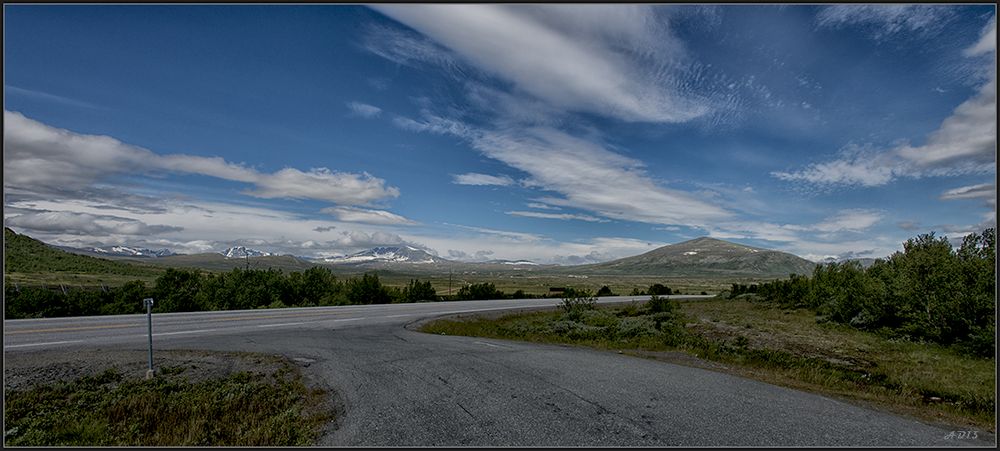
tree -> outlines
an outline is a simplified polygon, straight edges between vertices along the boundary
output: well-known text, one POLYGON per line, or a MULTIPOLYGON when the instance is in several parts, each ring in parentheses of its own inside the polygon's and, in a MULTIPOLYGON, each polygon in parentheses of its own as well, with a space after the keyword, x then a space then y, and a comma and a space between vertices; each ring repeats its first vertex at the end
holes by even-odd
POLYGON ((378 278, 377 274, 365 273, 360 279, 356 278, 349 279, 346 285, 347 297, 352 303, 359 304, 387 304, 392 301, 392 297, 389 291, 381 283, 378 278))
POLYGON ((493 283, 481 283, 477 284, 471 284, 463 287, 456 293, 456 298, 460 300, 478 300, 499 299, 504 297, 503 291, 497 290, 493 283))
POLYGON ((612 296, 614 295, 611 290, 607 285, 605 285, 600 288, 596 294, 597 297, 608 296, 612 296))
POLYGON ((403 289, 402 296, 403 300, 407 302, 434 301, 438 299, 435 289, 431 285, 430 281, 422 282, 418 280, 410 280, 409 284, 403 289))
POLYGON ((659 283, 655 283, 649 287, 648 294, 653 295, 671 295, 673 291, 669 288, 659 283))
POLYGON ((197 303, 197 295, 201 288, 202 277, 199 272, 169 268, 155 281, 152 295, 155 299, 154 308, 159 312, 203 311, 203 307, 197 303))

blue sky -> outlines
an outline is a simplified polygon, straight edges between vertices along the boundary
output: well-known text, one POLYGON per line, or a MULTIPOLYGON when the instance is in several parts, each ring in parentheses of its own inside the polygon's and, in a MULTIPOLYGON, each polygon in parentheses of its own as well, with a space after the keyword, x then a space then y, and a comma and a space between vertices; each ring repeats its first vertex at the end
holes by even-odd
POLYGON ((4 221, 7 226, 49 242, 73 246, 128 244, 190 252, 219 251, 235 244, 303 256, 340 255, 383 244, 411 244, 456 260, 521 259, 567 264, 603 261, 702 236, 788 251, 816 261, 828 257, 882 257, 900 249, 905 239, 932 231, 954 239, 996 224, 996 28, 994 5, 815 5, 811 6, 549 5, 212 5, 4 5, 4 221))

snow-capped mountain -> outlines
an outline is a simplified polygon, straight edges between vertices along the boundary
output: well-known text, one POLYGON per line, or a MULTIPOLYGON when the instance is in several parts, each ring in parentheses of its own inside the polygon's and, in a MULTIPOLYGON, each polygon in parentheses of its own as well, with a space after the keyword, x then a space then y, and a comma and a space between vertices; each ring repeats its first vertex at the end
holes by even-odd
POLYGON ((241 246, 234 246, 220 253, 227 258, 236 258, 257 257, 270 256, 274 254, 241 246))
POLYGON ((152 250, 147 248, 142 248, 126 246, 108 246, 104 247, 94 247, 83 250, 102 255, 113 256, 144 257, 163 257, 177 254, 167 249, 152 250))
POLYGON ((344 256, 327 257, 322 260, 328 263, 357 263, 380 262, 409 263, 429 263, 442 262, 443 260, 415 247, 407 246, 380 246, 371 249, 344 256))
POLYGON ((533 262, 528 260, 508 260, 497 259, 493 260, 483 262, 489 264, 496 264, 513 265, 511 266, 519 265, 523 265, 538 266, 538 263, 533 262))

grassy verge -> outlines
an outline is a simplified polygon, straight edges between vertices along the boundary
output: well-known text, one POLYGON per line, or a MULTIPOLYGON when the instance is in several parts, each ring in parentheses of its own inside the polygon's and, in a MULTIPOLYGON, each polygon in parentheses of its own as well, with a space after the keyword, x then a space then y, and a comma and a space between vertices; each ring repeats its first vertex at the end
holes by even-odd
POLYGON ((939 345, 892 340, 839 325, 818 322, 813 314, 805 310, 783 310, 767 304, 715 299, 654 306, 640 303, 567 312, 561 310, 510 315, 493 318, 444 319, 425 324, 421 330, 431 333, 522 340, 546 343, 573 344, 614 350, 727 372, 793 388, 811 391, 946 424, 968 426, 995 433, 996 360, 969 357, 939 345))
POLYGON ((231 374, 226 377, 192 382, 180 377, 183 367, 161 367, 159 376, 150 380, 128 378, 112 368, 96 376, 86 376, 71 382, 37 386, 27 390, 6 392, 4 446, 312 446, 321 425, 330 420, 331 415, 320 408, 323 391, 308 389, 294 370, 286 366, 264 377, 245 372, 231 374))

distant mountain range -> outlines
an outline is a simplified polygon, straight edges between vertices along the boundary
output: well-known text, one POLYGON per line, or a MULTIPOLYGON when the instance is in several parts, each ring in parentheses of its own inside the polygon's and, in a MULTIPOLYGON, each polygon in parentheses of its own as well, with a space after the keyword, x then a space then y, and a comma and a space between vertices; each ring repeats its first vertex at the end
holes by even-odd
POLYGON ((326 263, 341 264, 384 263, 405 263, 418 264, 439 263, 446 262, 447 260, 437 257, 423 250, 409 246, 380 246, 345 256, 329 257, 320 260, 326 263))
POLYGON ((524 265, 531 266, 539 266, 539 264, 528 260, 509 260, 495 259, 493 260, 485 261, 484 264, 498 264, 516 266, 524 265))
MULTIPOLYGON (((162 266, 192 267, 217 270, 225 270, 236 267, 279 268, 289 271, 300 271, 316 265, 325 266, 339 273, 351 273, 370 270, 385 270, 416 274, 450 272, 506 273, 511 271, 528 272, 538 275, 613 275, 707 277, 787 277, 789 273, 811 274, 815 263, 787 253, 743 245, 706 237, 661 247, 643 254, 595 264, 564 266, 538 263, 527 260, 492 260, 481 262, 464 262, 445 259, 413 246, 401 245, 384 245, 347 255, 322 258, 305 258, 288 255, 279 256, 272 253, 237 245, 221 252, 194 254, 177 254, 167 249, 154 250, 133 246, 118 246, 82 249, 51 246, 73 253, 106 258, 147 262, 162 266)), ((870 265, 872 259, 859 259, 864 266, 870 265)))
POLYGON ((816 264, 810 261, 788 253, 742 245, 712 238, 704 237, 661 247, 643 254, 602 263, 564 267, 559 271, 583 274, 689 276, 750 276, 787 277, 790 273, 803 274, 811 274, 816 264))
POLYGON ((153 258, 174 255, 176 254, 168 249, 153 250, 146 248, 141 248, 125 246, 109 246, 105 247, 94 247, 83 249, 97 255, 116 256, 141 257, 148 257, 153 258))

